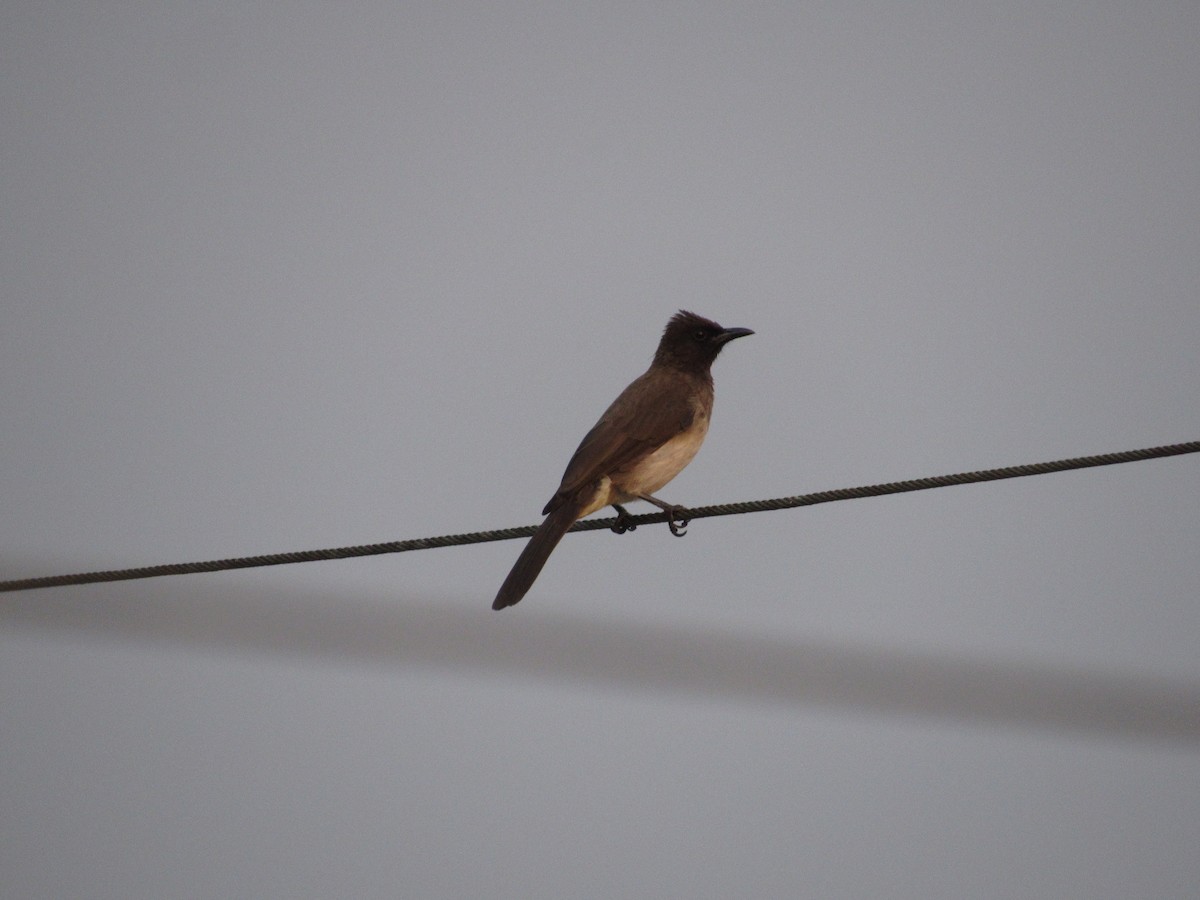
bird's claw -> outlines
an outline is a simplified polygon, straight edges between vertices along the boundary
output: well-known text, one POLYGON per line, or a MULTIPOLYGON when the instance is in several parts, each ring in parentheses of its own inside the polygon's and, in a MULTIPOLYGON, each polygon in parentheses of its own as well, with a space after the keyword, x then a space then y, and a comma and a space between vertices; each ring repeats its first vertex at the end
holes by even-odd
POLYGON ((689 524, 689 520, 681 515, 685 510, 681 507, 671 507, 667 512, 667 523, 672 534, 677 537, 682 537, 686 535, 686 530, 689 524))
POLYGON ((633 517, 625 509, 618 507, 618 513, 615 522, 610 528, 615 534, 622 534, 636 530, 637 526, 635 522, 632 521, 633 517))

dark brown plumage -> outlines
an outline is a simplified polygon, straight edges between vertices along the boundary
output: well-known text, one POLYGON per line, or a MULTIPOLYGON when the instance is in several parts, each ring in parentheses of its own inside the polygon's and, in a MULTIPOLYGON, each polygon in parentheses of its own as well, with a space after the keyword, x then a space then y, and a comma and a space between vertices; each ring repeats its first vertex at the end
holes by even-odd
POLYGON ((652 496, 691 461, 706 436, 713 400, 712 363, 728 341, 754 333, 746 328, 725 328, 692 312, 680 311, 667 324, 650 367, 622 392, 583 439, 568 464, 560 486, 542 511, 547 517, 529 541, 498 592, 492 608, 498 610, 516 604, 530 588, 555 546, 575 521, 611 504, 623 515, 622 503, 641 498, 670 511, 675 507, 652 496))

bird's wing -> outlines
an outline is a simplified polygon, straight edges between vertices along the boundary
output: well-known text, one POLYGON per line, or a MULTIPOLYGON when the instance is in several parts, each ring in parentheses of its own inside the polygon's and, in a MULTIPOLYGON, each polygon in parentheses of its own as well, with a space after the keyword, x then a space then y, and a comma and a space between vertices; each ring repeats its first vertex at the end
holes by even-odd
POLYGON ((622 470, 656 449, 692 425, 695 413, 688 390, 665 390, 663 385, 646 385, 647 378, 661 379, 668 375, 660 370, 656 373, 647 372, 631 383, 611 405, 583 439, 569 462, 556 495, 547 505, 546 512, 558 505, 562 498, 571 496, 581 488, 593 484, 602 477, 622 470))

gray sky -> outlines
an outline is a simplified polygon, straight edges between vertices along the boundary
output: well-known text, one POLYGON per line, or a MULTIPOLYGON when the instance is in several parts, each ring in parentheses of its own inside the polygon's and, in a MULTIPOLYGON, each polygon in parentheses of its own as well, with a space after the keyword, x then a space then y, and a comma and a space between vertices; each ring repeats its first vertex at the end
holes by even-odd
MULTIPOLYGON (((7 3, 0 13, 0 424, 0 579, 336 546, 533 523, 595 416, 648 362, 665 320, 680 307, 756 331, 717 360, 715 418, 704 450, 661 496, 695 506, 1200 439, 1200 6, 1193 3, 807 4, 7 3)), ((1200 458, 1183 458, 694 524, 683 541, 659 527, 567 537, 524 602, 501 615, 487 608, 520 547, 511 542, 366 559, 4 595, 0 625, 0 894, 16 897, 1193 897, 1200 893, 1200 496, 1200 458)))

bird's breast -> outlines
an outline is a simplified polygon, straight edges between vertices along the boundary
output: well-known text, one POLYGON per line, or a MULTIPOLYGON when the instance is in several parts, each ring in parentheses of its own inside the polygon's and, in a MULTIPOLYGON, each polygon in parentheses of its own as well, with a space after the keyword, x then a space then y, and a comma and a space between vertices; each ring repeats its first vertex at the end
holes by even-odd
POLYGON ((645 494, 653 494, 667 484, 687 466, 696 455, 706 436, 710 419, 706 409, 698 409, 690 426, 633 464, 625 471, 613 474, 612 479, 616 488, 629 500, 645 494))

